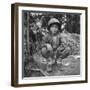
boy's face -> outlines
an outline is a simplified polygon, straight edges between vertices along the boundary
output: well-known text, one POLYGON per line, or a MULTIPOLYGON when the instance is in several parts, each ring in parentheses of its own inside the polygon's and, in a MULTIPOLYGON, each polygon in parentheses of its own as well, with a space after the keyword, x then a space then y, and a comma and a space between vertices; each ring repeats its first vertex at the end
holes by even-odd
POLYGON ((50 31, 53 36, 54 35, 59 31, 59 29, 57 24, 53 24, 52 26, 51 24, 50 31))

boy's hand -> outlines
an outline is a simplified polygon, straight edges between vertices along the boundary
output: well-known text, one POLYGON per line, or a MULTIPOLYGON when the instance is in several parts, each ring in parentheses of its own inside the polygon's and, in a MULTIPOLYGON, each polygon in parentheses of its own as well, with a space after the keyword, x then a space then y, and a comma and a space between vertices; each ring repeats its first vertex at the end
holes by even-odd
POLYGON ((57 51, 62 52, 65 48, 60 46, 60 47, 57 48, 57 51))

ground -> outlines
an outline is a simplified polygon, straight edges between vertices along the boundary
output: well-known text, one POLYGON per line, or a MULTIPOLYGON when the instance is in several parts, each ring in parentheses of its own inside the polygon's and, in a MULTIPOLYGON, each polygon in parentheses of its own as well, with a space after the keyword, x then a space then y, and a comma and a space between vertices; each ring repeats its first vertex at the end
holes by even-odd
POLYGON ((34 77, 49 76, 61 76, 65 75, 63 76, 68 75, 80 75, 80 58, 77 56, 67 56, 69 57, 62 60, 62 64, 56 65, 55 63, 52 67, 52 71, 50 72, 46 72, 46 70, 41 68, 40 67, 38 63, 37 65, 37 63, 33 61, 28 64, 27 64, 26 68, 27 74, 26 72, 25 77, 34 77))

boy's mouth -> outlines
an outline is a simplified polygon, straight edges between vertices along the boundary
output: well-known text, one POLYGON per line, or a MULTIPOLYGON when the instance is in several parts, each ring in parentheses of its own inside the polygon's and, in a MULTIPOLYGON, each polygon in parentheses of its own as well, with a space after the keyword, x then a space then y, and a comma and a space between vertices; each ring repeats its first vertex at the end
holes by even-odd
POLYGON ((55 31, 52 33, 55 35, 58 33, 55 31))

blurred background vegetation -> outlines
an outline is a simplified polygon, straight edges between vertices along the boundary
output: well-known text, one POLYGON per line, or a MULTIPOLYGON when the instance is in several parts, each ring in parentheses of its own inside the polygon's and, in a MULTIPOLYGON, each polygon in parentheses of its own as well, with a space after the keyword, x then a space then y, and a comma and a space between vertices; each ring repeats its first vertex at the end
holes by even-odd
POLYGON ((23 14, 24 24, 27 28, 28 23, 27 23, 28 21, 30 26, 31 25, 35 26, 37 22, 41 22, 42 24, 42 28, 46 27, 44 28, 46 28, 49 20, 51 19, 49 18, 53 18, 53 17, 58 19, 62 25, 65 23, 66 23, 65 29, 66 28, 68 32, 73 33, 81 34, 80 33, 80 14, 74 13, 66 13, 54 12, 56 13, 52 12, 46 12, 32 11, 23 11, 23 14))

